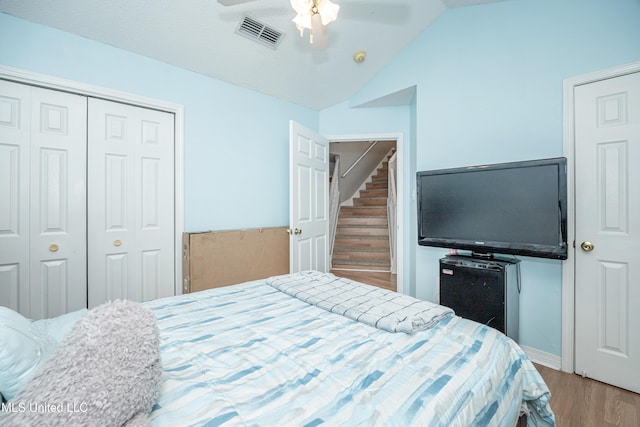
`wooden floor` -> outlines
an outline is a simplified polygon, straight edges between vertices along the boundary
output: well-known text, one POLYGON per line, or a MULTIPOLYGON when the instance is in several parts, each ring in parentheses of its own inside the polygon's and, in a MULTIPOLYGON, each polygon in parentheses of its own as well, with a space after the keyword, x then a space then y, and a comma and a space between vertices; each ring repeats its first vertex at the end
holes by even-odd
POLYGON ((543 377, 551 392, 551 407, 555 414, 558 427, 640 427, 640 395, 629 391, 573 374, 569 374, 536 364, 536 367, 543 377))
POLYGON ((394 291, 394 293, 397 289, 397 275, 386 272, 371 272, 347 270, 331 270, 331 273, 339 277, 343 277, 375 286, 394 291))
MULTIPOLYGON (((640 427, 640 395, 629 391, 573 374, 564 373, 541 365, 535 364, 548 386, 552 395, 550 403, 556 417, 557 427, 640 427)), ((397 287, 397 276, 389 273, 333 270, 333 274, 395 291, 397 287)))

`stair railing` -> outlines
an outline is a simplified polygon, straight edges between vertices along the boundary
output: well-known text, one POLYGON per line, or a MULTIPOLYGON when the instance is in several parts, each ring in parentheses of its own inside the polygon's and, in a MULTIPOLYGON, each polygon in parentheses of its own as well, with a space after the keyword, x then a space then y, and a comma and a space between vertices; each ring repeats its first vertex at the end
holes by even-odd
POLYGON ((397 200, 397 189, 396 185, 397 177, 397 164, 396 153, 394 153, 388 163, 388 186, 387 211, 389 234, 390 259, 391 263, 391 274, 397 274, 396 261, 396 250, 397 220, 396 216, 397 200))
POLYGON ((342 178, 345 178, 351 171, 374 147, 377 143, 379 141, 373 141, 370 145, 353 163, 342 175, 342 178))
POLYGON ((340 171, 340 158, 336 157, 334 169, 331 180, 330 186, 329 203, 330 203, 329 210, 329 228, 330 234, 329 238, 330 248, 330 259, 332 259, 333 252, 335 241, 335 237, 337 229, 337 225, 340 206, 340 193, 339 189, 340 171))

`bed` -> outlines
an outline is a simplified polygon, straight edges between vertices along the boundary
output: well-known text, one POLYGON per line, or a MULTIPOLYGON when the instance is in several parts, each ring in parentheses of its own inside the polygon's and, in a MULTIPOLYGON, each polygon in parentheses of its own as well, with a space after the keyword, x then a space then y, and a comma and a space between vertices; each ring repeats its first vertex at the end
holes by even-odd
POLYGON ((527 357, 513 341, 492 328, 455 316, 445 308, 328 274, 305 272, 300 275, 287 275, 142 303, 156 316, 159 333, 159 351, 162 370, 159 391, 147 418, 152 426, 463 426, 514 426, 526 416, 527 425, 556 425, 549 403, 550 394, 543 380, 527 357), (381 299, 385 301, 379 308, 370 302, 381 299), (367 295, 371 291, 376 294, 373 300, 367 295), (336 305, 334 297, 344 300, 336 305))

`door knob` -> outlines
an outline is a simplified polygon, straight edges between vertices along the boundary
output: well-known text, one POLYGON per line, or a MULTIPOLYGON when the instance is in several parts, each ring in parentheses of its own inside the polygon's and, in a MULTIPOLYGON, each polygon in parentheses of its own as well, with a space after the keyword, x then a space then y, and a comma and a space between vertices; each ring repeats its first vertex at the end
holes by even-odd
POLYGON ((295 230, 287 229, 287 233, 291 235, 292 234, 296 235, 300 235, 302 232, 302 230, 297 228, 293 229, 295 230))
POLYGON ((56 244, 52 244, 49 246, 49 250, 52 252, 57 252, 59 250, 59 246, 56 244))
POLYGON ((114 240, 113 245, 117 247, 121 246, 122 243, 121 240, 114 240))
POLYGON ((580 246, 583 251, 588 252, 592 251, 595 247, 595 245, 591 242, 587 241, 583 241, 580 246))

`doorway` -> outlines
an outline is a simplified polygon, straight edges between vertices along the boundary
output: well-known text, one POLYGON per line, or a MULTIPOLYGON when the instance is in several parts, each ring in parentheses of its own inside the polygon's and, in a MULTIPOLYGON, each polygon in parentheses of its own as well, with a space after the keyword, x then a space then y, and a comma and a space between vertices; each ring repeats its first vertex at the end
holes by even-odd
MULTIPOLYGON (((349 143, 358 148, 350 150, 356 153, 349 156, 341 156, 340 176, 344 174, 359 158, 367 149, 372 150, 371 146, 378 140, 378 147, 394 147, 395 155, 392 166, 395 170, 396 183, 392 184, 396 190, 396 200, 394 212, 395 239, 388 243, 394 247, 388 247, 395 255, 395 274, 390 274, 391 267, 386 268, 386 272, 367 271, 363 272, 355 272, 348 269, 334 270, 334 273, 349 277, 355 274, 360 276, 364 275, 368 277, 368 282, 380 282, 382 287, 387 287, 391 284, 399 294, 404 292, 403 279, 403 255, 402 251, 403 241, 403 202, 404 198, 403 183, 403 153, 402 134, 365 134, 363 135, 336 135, 328 137, 332 147, 338 144, 345 146, 349 143), (385 274, 390 278, 380 278, 376 277, 385 274)), ((371 175, 366 174, 365 183, 361 186, 362 180, 353 188, 347 190, 345 195, 341 195, 342 201, 348 205, 353 204, 352 195, 358 196, 360 187, 366 192, 367 175, 370 180, 376 173, 375 169, 371 175)), ((382 209, 387 210, 387 201, 382 207, 373 209, 382 209)), ((389 224, 385 224, 380 228, 386 228, 389 224)), ((350 172, 346 174, 349 177, 350 172)))

